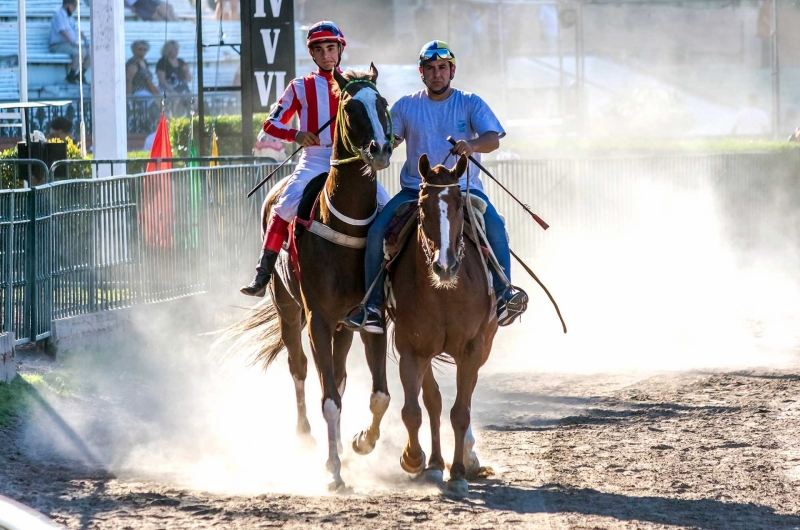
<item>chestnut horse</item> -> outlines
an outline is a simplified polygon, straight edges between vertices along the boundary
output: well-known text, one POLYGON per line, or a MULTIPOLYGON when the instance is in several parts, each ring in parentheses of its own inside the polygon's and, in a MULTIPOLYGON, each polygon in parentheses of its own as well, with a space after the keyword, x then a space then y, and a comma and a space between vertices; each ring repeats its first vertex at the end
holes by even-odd
MULTIPOLYGON (((307 359, 301 344, 301 333, 307 323, 313 356, 322 388, 322 414, 327 424, 329 489, 337 492, 345 486, 340 474, 341 433, 339 428, 342 398, 346 382, 346 360, 353 338, 352 332, 339 326, 340 316, 364 297, 364 261, 367 232, 377 210, 377 171, 388 167, 393 145, 388 104, 376 89, 377 71, 372 64, 369 73, 347 71, 344 75, 334 71, 334 77, 339 87, 340 101, 333 139, 332 164, 312 219, 314 228, 295 225, 295 241, 300 277, 287 271, 292 267, 286 252, 282 253, 270 283, 271 299, 265 299, 245 318, 229 329, 227 336, 256 349, 256 360, 268 366, 285 347, 289 358, 289 368, 295 383, 298 417, 297 434, 310 440, 310 428, 306 414, 304 385, 307 373, 307 359)), ((371 425, 353 438, 353 449, 360 454, 370 453, 380 435, 380 423, 390 401, 386 377, 386 344, 384 335, 362 334, 373 382, 369 408, 374 416, 371 425)), ((273 198, 268 198, 262 212, 263 227, 269 217, 273 198)))
POLYGON ((455 438, 455 449, 447 488, 460 496, 468 493, 467 474, 479 471, 478 459, 472 449, 475 441, 471 431, 471 401, 480 368, 488 359, 497 327, 491 284, 481 252, 474 242, 464 239, 464 197, 459 186, 459 177, 466 171, 467 159, 463 155, 450 170, 442 165, 431 168, 426 154, 419 159, 420 185, 418 230, 396 259, 390 273, 394 299, 395 346, 399 355, 400 375, 405 394, 402 417, 410 437, 401 458, 402 469, 413 474, 424 472, 430 480, 441 481, 445 465, 441 452, 440 437, 441 396, 431 368, 432 359, 444 353, 451 357, 457 368, 457 394, 450 416, 455 438), (422 417, 418 399, 421 389, 430 420, 432 448, 428 463, 418 437, 422 417))

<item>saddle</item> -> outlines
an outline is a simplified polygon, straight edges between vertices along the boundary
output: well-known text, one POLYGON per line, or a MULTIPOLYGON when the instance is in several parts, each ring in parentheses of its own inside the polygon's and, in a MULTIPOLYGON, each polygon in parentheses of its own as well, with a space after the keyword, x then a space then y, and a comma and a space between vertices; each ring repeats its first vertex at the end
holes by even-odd
MULTIPOLYGON (((419 215, 419 204, 415 201, 410 201, 400 205, 397 209, 384 234, 384 257, 387 262, 387 268, 391 265, 406 245, 411 235, 417 226, 419 215)), ((470 217, 465 209, 464 214, 465 218, 464 235, 479 248, 490 266, 492 265, 489 255, 488 241, 475 241, 470 225, 470 217)), ((480 217, 479 224, 483 225, 482 217, 486 210, 487 206, 486 202, 479 197, 472 195, 471 199, 473 211, 476 217, 480 217)))

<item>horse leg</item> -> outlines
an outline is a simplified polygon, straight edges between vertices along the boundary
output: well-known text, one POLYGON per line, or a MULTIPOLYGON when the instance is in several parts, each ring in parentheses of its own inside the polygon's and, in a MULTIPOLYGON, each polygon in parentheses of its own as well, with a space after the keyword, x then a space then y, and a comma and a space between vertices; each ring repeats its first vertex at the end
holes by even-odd
POLYGON ((428 369, 429 364, 418 358, 411 352, 400 352, 400 377, 404 389, 405 401, 402 411, 402 419, 407 429, 409 438, 400 460, 401 468, 411 474, 420 473, 425 467, 426 456, 420 445, 418 435, 422 422, 421 408, 418 401, 423 373, 428 369))
POLYGON ((422 398, 430 420, 431 438, 431 455, 426 468, 425 473, 427 481, 437 483, 443 483, 443 473, 445 465, 441 450, 440 430, 442 406, 442 400, 440 390, 433 374, 432 368, 430 365, 423 376, 422 385, 422 398))
POLYGON ((305 393, 305 382, 307 374, 307 358, 302 346, 302 337, 303 319, 302 308, 296 303, 280 280, 276 277, 273 281, 272 295, 276 305, 281 329, 281 337, 287 349, 289 369, 294 381, 297 407, 297 423, 296 432, 298 437, 306 444, 313 448, 316 444, 311 432, 307 412, 305 393))
POLYGON ((355 435, 352 442, 353 449, 357 454, 364 455, 368 454, 374 450, 377 441, 380 437, 380 425, 383 417, 389 406, 390 400, 387 381, 386 366, 386 334, 375 334, 361 333, 362 342, 364 343, 366 359, 372 375, 373 384, 370 399, 370 410, 372 414, 372 422, 368 428, 355 435))
POLYGON ((472 431, 471 422, 465 434, 463 458, 465 469, 465 475, 469 478, 476 478, 481 469, 480 463, 476 453, 474 450, 475 438, 472 431))
POLYGON ((341 398, 336 382, 333 359, 332 345, 333 329, 317 311, 308 310, 308 325, 312 349, 322 388, 322 398, 321 402, 323 416, 327 424, 328 444, 328 459, 326 465, 329 475, 328 489, 332 491, 339 491, 345 486, 341 476, 341 462, 339 457, 337 444, 339 423, 341 412, 341 398))
MULTIPOLYGON (((337 388, 340 398, 343 398, 346 387, 347 376, 346 369, 346 364, 347 358, 353 339, 353 332, 343 328, 334 332, 332 345, 334 373, 337 388)), ((341 439, 340 422, 337 426, 337 449, 339 454, 343 454, 343 445, 341 439)))
POLYGON ((456 495, 465 496, 468 492, 468 485, 465 479, 466 473, 466 468, 464 463, 466 435, 471 423, 471 399, 477 381, 478 373, 481 363, 481 350, 476 347, 476 341, 471 341, 466 347, 463 355, 456 357, 457 369, 457 395, 450 415, 452 427, 454 431, 455 445, 454 456, 450 472, 450 478, 448 482, 448 490, 456 495))

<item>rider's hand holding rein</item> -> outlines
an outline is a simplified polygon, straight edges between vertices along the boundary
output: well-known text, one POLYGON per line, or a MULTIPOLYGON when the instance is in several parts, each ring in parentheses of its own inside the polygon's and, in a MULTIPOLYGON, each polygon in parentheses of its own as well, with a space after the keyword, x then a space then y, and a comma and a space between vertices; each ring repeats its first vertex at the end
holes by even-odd
POLYGON ((319 145, 320 141, 318 136, 311 132, 305 131, 301 131, 297 133, 295 138, 295 142, 300 145, 304 147, 309 147, 315 145, 319 145))
POLYGON ((394 139, 393 148, 394 149, 398 147, 404 140, 404 138, 398 135, 395 135, 394 139))
POLYGON ((480 153, 488 153, 493 151, 499 147, 499 136, 497 132, 489 131, 471 140, 458 140, 450 151, 452 154, 470 156, 477 152, 480 153))

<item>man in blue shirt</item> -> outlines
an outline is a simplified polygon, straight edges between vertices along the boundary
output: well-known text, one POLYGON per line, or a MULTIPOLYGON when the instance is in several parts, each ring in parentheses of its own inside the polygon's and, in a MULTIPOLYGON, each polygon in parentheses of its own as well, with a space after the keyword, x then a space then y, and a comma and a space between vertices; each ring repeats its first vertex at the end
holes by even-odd
MULTIPOLYGON (((424 46, 420 52, 419 70, 426 89, 401 98, 393 105, 391 112, 396 145, 405 139, 407 143, 407 160, 401 171, 401 190, 384 208, 371 227, 368 236, 365 277, 367 290, 380 272, 383 258, 383 236, 397 208, 403 203, 418 200, 421 177, 418 173, 418 159, 425 152, 432 161, 444 160, 450 154, 472 156, 480 162, 480 153, 488 153, 497 149, 505 131, 488 105, 477 95, 450 87, 456 68, 455 57, 448 45, 441 41, 432 41, 424 46), (454 147, 446 140, 451 135, 457 142, 454 147)), ((487 204, 487 210, 484 214, 487 238, 506 276, 510 280, 510 251, 503 221, 484 193, 479 169, 471 163, 468 169, 471 194, 481 197, 487 204)), ((382 280, 378 280, 366 304, 344 318, 344 326, 354 330, 362 329, 370 333, 384 333, 382 280)), ((498 299, 497 312, 499 325, 509 325, 527 308, 528 296, 522 291, 507 285, 493 272, 493 285, 498 299)), ((466 171, 460 181, 462 189, 466 189, 468 175, 466 171)))
POLYGON ((89 51, 84 34, 78 34, 77 25, 72 15, 77 9, 77 0, 62 0, 62 6, 54 14, 51 20, 51 27, 49 43, 49 48, 52 53, 64 53, 70 55, 71 61, 66 81, 71 84, 78 84, 79 70, 81 62, 79 55, 79 39, 83 40, 82 56, 83 69, 84 73, 90 66, 89 51))

